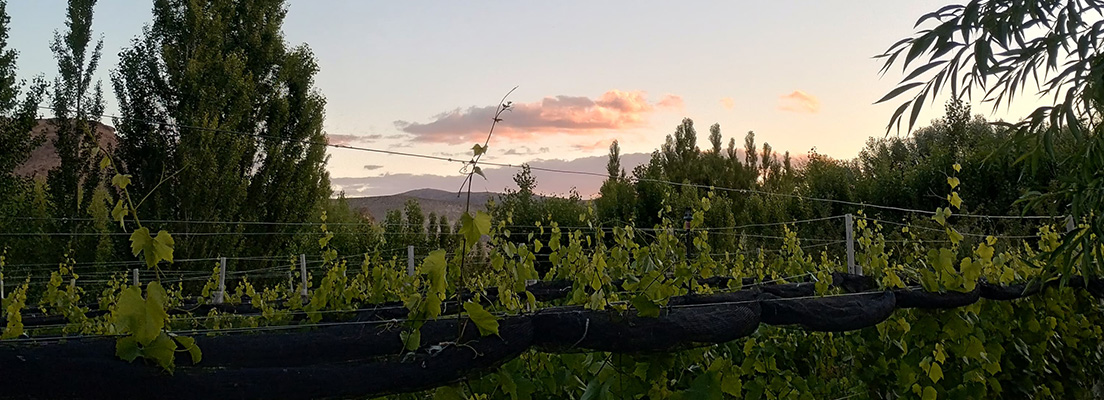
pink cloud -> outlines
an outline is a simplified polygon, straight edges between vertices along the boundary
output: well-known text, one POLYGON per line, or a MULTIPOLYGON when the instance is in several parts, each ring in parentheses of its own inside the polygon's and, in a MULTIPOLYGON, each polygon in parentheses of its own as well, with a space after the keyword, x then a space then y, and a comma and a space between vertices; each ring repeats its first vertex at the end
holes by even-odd
POLYGON ((681 110, 685 108, 684 102, 682 96, 672 94, 668 94, 663 96, 663 97, 656 105, 660 108, 666 109, 681 110))
POLYGON ((362 137, 357 135, 339 134, 326 134, 326 139, 328 144, 335 145, 348 145, 362 140, 362 137))
POLYGON ((800 113, 817 113, 820 109, 820 101, 814 96, 800 90, 796 90, 788 94, 780 96, 779 101, 778 110, 800 113))
MULTIPOLYGON (((611 90, 594 99, 576 96, 563 96, 547 97, 538 102, 524 103, 513 103, 511 110, 502 115, 503 121, 496 126, 495 137, 519 140, 526 140, 542 134, 562 134, 581 137, 586 137, 618 131, 647 127, 651 116, 659 109, 682 106, 682 98, 675 95, 664 96, 658 103, 648 102, 646 92, 611 90)), ((412 136, 415 141, 454 144, 470 142, 485 136, 496 110, 495 105, 454 110, 434 116, 429 123, 395 121, 396 128, 412 136)))
POLYGON ((732 110, 736 107, 735 101, 733 98, 729 97, 725 97, 719 100, 722 106, 725 110, 732 110))

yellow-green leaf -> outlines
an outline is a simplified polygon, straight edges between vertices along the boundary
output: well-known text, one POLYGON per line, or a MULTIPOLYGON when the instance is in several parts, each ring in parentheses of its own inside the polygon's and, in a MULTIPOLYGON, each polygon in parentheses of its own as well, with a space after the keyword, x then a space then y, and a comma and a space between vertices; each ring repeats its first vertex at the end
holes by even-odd
POLYGON ((940 364, 936 363, 933 363, 928 373, 930 379, 935 383, 936 383, 944 377, 940 364))
POLYGON ((960 172, 962 167, 961 166, 959 163, 955 163, 953 166, 953 168, 956 172, 960 172))
POLYGON ((957 209, 961 209, 962 201, 962 200, 957 191, 956 192, 952 192, 947 198, 951 205, 955 207, 957 209))
POLYGON ((131 180, 131 175, 117 174, 112 178, 112 185, 121 190, 123 190, 130 184, 131 180))
POLYGON ((176 343, 165 333, 161 333, 149 344, 142 348, 142 353, 143 357, 156 361, 162 368, 171 373, 174 367, 174 360, 176 347, 176 343))
POLYGON ((948 177, 947 180, 948 185, 953 189, 957 188, 958 185, 959 187, 960 182, 959 178, 955 177, 948 177))
POLYGON ((658 317, 660 314, 660 308, 642 292, 631 299, 632 306, 637 309, 638 316, 645 317, 658 317))
POLYGON ((938 393, 934 387, 928 386, 923 389, 922 400, 937 400, 938 393))
POLYGON ((490 215, 482 211, 478 211, 474 217, 468 213, 464 213, 461 217, 461 223, 460 232, 466 240, 466 246, 470 246, 476 243, 484 235, 488 234, 490 231, 491 220, 490 215))
POLYGON ((193 364, 198 364, 202 359, 202 352, 199 347, 195 343, 195 339, 191 337, 183 336, 175 336, 174 338, 180 346, 187 350, 191 358, 193 364))
POLYGON ((104 156, 101 160, 99 164, 100 169, 105 169, 109 167, 110 165, 110 158, 106 156, 104 156))
POLYGON ((469 301, 464 304, 464 308, 470 319, 476 326, 479 330, 482 336, 487 336, 492 334, 499 335, 499 327, 498 318, 484 309, 482 305, 469 301))
POLYGON ((124 206, 124 200, 120 199, 116 204, 111 213, 113 220, 117 222, 122 226, 124 218, 129 214, 129 209, 124 206))
POLYGON ((116 342, 116 356, 124 361, 131 362, 141 355, 141 349, 139 348, 137 340, 132 336, 128 336, 120 338, 116 342))

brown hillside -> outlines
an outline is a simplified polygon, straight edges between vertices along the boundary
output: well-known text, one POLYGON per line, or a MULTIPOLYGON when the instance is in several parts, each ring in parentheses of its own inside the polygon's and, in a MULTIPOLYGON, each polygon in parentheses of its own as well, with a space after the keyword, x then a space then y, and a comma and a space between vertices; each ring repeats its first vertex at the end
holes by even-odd
MULTIPOLYGON (((32 130, 33 135, 45 135, 46 139, 44 143, 32 152, 29 159, 16 169, 15 173, 20 176, 38 178, 45 178, 47 172, 61 165, 53 143, 57 136, 57 129, 52 123, 53 119, 39 119, 37 125, 32 130)), ((96 130, 100 137, 100 145, 110 150, 114 149, 117 143, 117 139, 114 128, 98 122, 94 122, 96 130)))

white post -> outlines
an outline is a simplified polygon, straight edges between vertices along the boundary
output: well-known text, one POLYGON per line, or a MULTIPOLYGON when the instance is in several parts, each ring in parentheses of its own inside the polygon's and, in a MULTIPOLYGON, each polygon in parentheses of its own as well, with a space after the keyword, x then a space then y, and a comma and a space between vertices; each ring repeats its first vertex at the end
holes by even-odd
POLYGON ((4 280, 3 274, 1 272, 0 275, 0 299, 2 299, 6 298, 4 280))
POLYGON ((845 217, 846 247, 847 257, 848 272, 852 274, 862 275, 862 271, 861 266, 857 266, 855 262, 853 228, 853 216, 850 214, 846 214, 845 217))
POLYGON ((1076 229, 1076 225, 1072 216, 1067 216, 1066 223, 1066 233, 1072 232, 1072 231, 1076 229))
POLYGON ((139 269, 136 268, 132 270, 132 285, 136 286, 140 286, 139 277, 139 269))
POLYGON ((301 294, 304 304, 308 299, 308 281, 306 263, 306 259, 305 254, 301 254, 300 257, 301 281, 301 294))
POLYGON ((225 275, 227 266, 226 257, 220 257, 219 278, 218 288, 215 294, 213 301, 214 304, 221 304, 224 302, 225 294, 225 275))
POLYGON ((415 274, 414 248, 413 244, 407 247, 407 255, 408 261, 407 270, 408 276, 414 276, 415 274))

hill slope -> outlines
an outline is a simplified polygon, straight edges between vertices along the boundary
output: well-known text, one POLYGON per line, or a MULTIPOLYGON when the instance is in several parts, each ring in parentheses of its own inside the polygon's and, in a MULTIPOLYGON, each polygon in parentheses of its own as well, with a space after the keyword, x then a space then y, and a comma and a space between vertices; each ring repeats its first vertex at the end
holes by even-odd
MULTIPOLYGON (((423 212, 427 216, 431 213, 448 217, 451 224, 457 222, 465 209, 466 196, 457 196, 456 192, 433 189, 418 189, 394 195, 346 198, 351 208, 377 221, 383 220, 389 210, 402 210, 407 200, 412 199, 418 200, 423 212)), ((483 210, 489 199, 499 195, 491 192, 472 192, 471 197, 471 207, 472 211, 483 210)))

